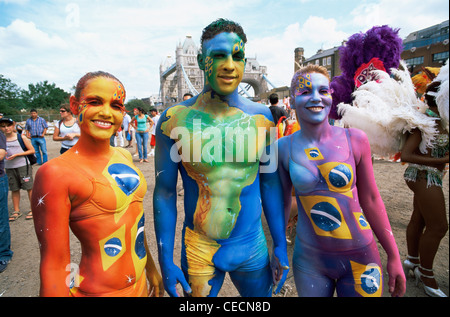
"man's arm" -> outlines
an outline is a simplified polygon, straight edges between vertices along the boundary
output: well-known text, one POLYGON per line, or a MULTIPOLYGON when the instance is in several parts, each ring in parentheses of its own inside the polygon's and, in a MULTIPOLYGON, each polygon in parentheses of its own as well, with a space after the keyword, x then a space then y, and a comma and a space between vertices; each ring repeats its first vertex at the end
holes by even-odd
POLYGON ((158 248, 159 260, 164 285, 166 290, 170 296, 177 297, 176 285, 179 281, 186 292, 190 293, 191 291, 182 271, 174 264, 173 257, 175 233, 177 217, 176 201, 177 195, 176 187, 178 176, 178 162, 175 162, 171 156, 170 151, 175 145, 174 141, 162 133, 161 126, 164 120, 159 120, 155 135, 157 146, 155 148, 155 186, 153 195, 154 223, 158 248))
POLYGON ((289 267, 285 229, 284 203, 283 196, 283 191, 278 170, 278 159, 277 144, 274 140, 275 132, 273 136, 268 137, 273 140, 267 147, 265 152, 266 158, 261 160, 260 186, 261 190, 261 196, 264 213, 267 221, 272 238, 274 247, 273 254, 274 258, 271 264, 275 283, 279 282, 276 293, 280 290, 283 285, 286 278, 289 267), (266 168, 273 165, 276 168, 266 168))
POLYGON ((25 128, 26 136, 26 137, 30 139, 31 137, 30 129, 31 129, 29 122, 29 118, 26 122, 25 128))
POLYGON ((45 137, 48 127, 48 125, 45 119, 42 118, 42 121, 44 129, 43 132, 42 137, 45 137))

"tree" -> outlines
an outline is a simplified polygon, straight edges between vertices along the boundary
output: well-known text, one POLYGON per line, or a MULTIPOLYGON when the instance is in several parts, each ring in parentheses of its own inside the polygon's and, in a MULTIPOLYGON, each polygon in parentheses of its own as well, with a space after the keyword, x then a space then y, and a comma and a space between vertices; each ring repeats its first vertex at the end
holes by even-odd
POLYGON ((0 113, 9 114, 16 114, 20 112, 20 109, 26 106, 21 98, 22 90, 14 83, 10 79, 6 78, 0 73, 0 113))
POLYGON ((49 85, 48 81, 44 81, 36 84, 28 84, 28 90, 23 90, 21 95, 28 109, 29 108, 50 109, 54 109, 59 108, 62 103, 68 103, 70 94, 59 88, 53 83, 49 85))
POLYGON ((149 106, 149 105, 142 100, 140 99, 132 99, 127 102, 126 102, 125 106, 127 110, 131 111, 135 108, 140 107, 144 109, 146 111, 148 111, 150 107, 149 106))

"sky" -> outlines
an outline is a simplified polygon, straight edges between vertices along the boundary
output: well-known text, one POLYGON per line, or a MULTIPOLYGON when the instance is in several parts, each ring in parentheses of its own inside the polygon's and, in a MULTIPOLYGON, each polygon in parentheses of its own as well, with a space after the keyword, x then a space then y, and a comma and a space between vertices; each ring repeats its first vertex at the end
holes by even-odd
POLYGON ((449 5, 447 0, 280 0, 276 1, 258 0, 102 0, 0 0, 0 73, 25 90, 30 83, 36 84, 45 80, 69 92, 73 92, 72 88, 86 72, 101 70, 110 72, 122 81, 127 91, 127 99, 145 98, 160 93, 159 68, 168 55, 174 56, 176 47, 189 34, 199 46, 202 29, 217 18, 227 18, 241 24, 247 36, 246 57, 257 58, 259 64, 267 67, 267 77, 276 87, 289 86, 294 70, 294 49, 299 46, 304 48, 306 58, 313 56, 320 48, 327 49, 337 46, 354 33, 364 32, 376 25, 387 25, 399 29, 399 35, 403 40, 409 33, 449 20, 449 5))

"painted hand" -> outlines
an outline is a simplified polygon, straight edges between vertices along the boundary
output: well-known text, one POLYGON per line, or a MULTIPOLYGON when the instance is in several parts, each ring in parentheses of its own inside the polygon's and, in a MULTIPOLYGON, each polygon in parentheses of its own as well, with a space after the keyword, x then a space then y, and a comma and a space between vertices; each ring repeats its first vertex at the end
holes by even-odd
POLYGON ((387 268, 389 279, 388 284, 389 288, 389 292, 392 297, 401 297, 405 294, 406 288, 406 280, 404 272, 402 268, 401 261, 397 258, 392 260, 388 259, 387 268))
POLYGON ((172 263, 171 265, 163 265, 162 267, 163 283, 166 290, 168 294, 172 297, 180 297, 181 295, 177 292, 176 287, 177 283, 180 283, 183 289, 187 293, 191 293, 192 291, 187 281, 186 280, 182 271, 180 268, 172 263))
POLYGON ((274 285, 278 287, 276 289, 274 294, 278 294, 285 282, 287 275, 289 271, 289 266, 288 262, 287 253, 285 249, 283 250, 277 246, 274 250, 272 257, 271 264, 272 273, 274 285))
POLYGON ((146 271, 147 278, 150 286, 149 292, 149 296, 152 297, 163 297, 164 293, 164 285, 162 281, 162 279, 160 275, 157 271, 152 272, 148 271, 146 271))

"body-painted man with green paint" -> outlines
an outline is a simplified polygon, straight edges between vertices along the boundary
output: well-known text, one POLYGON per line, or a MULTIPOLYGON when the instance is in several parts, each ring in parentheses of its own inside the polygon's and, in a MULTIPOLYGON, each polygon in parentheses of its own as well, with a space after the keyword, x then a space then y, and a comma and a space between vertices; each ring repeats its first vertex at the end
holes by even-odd
POLYGON ((278 283, 278 289, 283 285, 288 269, 281 185, 276 169, 276 153, 271 142, 276 136, 273 123, 270 110, 239 95, 238 86, 243 77, 245 66, 245 47, 246 37, 240 25, 220 18, 205 28, 201 37, 202 50, 198 57, 198 62, 205 75, 204 89, 199 95, 175 105, 163 112, 156 128, 156 141, 155 164, 156 181, 153 200, 156 236, 158 244, 159 260, 166 290, 172 296, 177 296, 176 284, 180 282, 184 291, 193 296, 217 296, 227 271, 242 297, 271 296, 273 284, 278 283), (173 261, 174 243, 177 214, 176 203, 178 170, 183 180, 185 218, 182 235, 181 270, 173 261), (263 209, 273 241, 272 261, 270 259, 266 241, 261 222, 261 213, 263 209))

